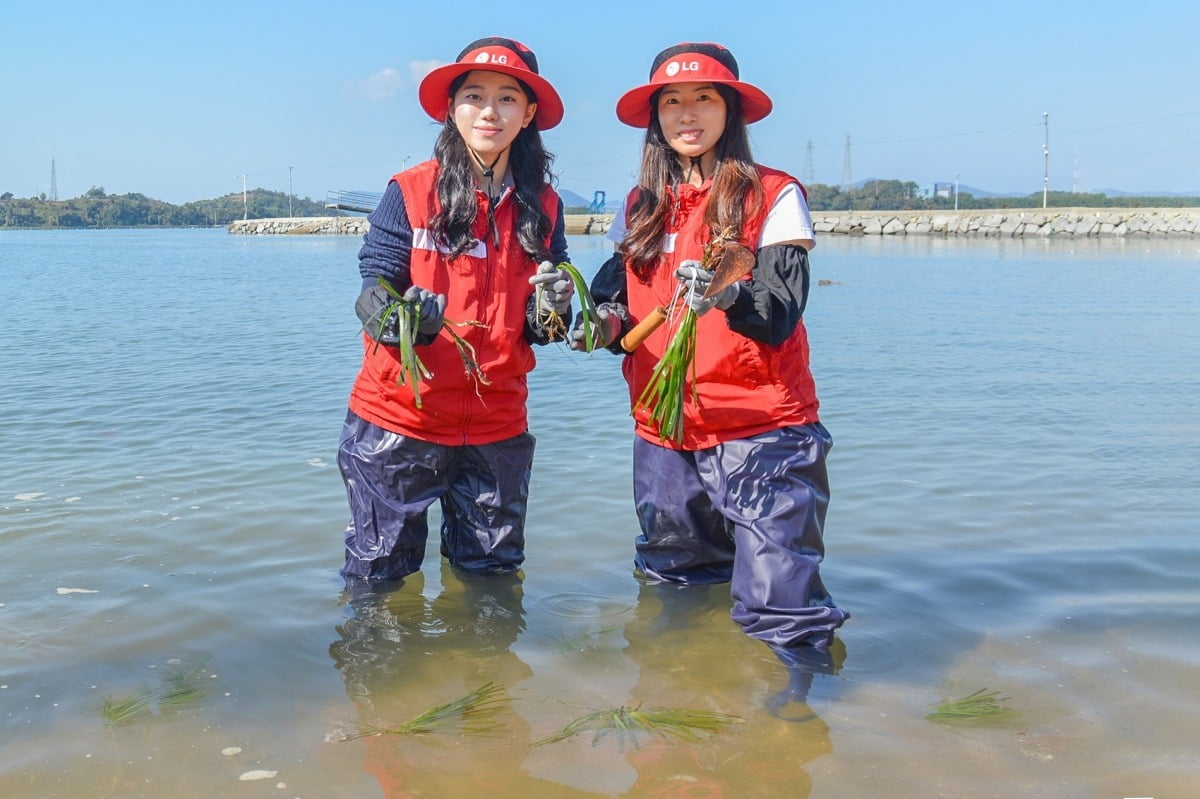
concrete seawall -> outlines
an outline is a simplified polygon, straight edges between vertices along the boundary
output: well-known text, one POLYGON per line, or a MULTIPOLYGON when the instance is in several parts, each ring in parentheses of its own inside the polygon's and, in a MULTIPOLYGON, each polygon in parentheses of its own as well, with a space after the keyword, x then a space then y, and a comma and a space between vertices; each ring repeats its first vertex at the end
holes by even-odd
MULTIPOLYGON (((1059 209, 1013 209, 938 211, 828 211, 811 213, 817 234, 902 236, 915 235, 997 237, 1181 237, 1200 236, 1200 208, 1063 208, 1059 209)), ((231 234, 256 235, 291 234, 363 235, 370 226, 364 217, 310 217, 245 220, 234 221, 227 230, 231 234)), ((612 220, 612 214, 566 216, 567 234, 605 234, 612 220)))

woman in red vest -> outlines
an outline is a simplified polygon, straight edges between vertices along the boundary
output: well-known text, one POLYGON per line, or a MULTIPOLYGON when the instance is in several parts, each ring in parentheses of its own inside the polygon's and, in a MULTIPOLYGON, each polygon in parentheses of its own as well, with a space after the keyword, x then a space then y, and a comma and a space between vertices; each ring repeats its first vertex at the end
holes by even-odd
POLYGON ((568 260, 562 204, 551 186, 550 156, 539 135, 562 120, 564 106, 552 85, 539 74, 536 57, 525 45, 507 38, 486 38, 468 44, 453 63, 433 69, 419 84, 421 108, 443 126, 431 159, 393 177, 374 212, 358 258, 364 286, 355 308, 364 326, 362 367, 353 386, 337 457, 351 507, 342 572, 349 585, 396 580, 420 569, 428 535, 427 508, 437 500, 442 508, 441 552, 455 568, 474 573, 514 572, 524 560, 524 525, 534 441, 526 427, 527 374, 536 364, 531 345, 548 343, 547 312, 570 313, 572 285, 555 265, 568 260), (394 296, 382 283, 419 310, 414 350, 428 371, 414 391, 402 369, 398 315, 388 309, 394 296), (481 374, 467 371, 451 332, 470 343, 481 374))
MULTIPOLYGON (((804 188, 790 175, 753 162, 746 127, 770 114, 772 102, 762 90, 740 80, 737 62, 728 50, 716 44, 686 43, 663 50, 654 60, 648 82, 623 94, 615 110, 623 123, 646 130, 639 178, 608 233, 618 243, 617 254, 600 269, 591 287, 604 321, 598 327, 608 349, 625 355, 623 370, 635 408, 634 491, 641 532, 636 542, 636 567, 648 580, 682 584, 731 582, 732 615, 746 633, 786 652, 822 655, 849 614, 834 603, 819 574, 829 492, 825 460, 833 440, 820 422, 803 315, 809 286, 808 253, 815 241, 804 188), (670 326, 663 326, 630 353, 620 344, 621 336, 658 306, 668 306, 681 285, 697 315, 694 381, 689 371, 684 391, 682 439, 667 434, 637 401, 667 345, 670 326), (714 274, 701 265, 706 245, 724 234, 755 252, 755 266, 748 276, 704 299, 714 274)), ((583 331, 576 325, 571 346, 582 348, 583 331)))

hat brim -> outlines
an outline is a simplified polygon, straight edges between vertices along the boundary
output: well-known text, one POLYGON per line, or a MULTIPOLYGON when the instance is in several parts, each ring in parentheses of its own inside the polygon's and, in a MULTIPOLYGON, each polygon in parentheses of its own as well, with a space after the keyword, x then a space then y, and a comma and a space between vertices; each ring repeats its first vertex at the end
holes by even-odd
POLYGON ((545 131, 560 123, 564 114, 564 108, 560 97, 551 84, 539 75, 530 71, 499 64, 482 65, 466 63, 452 63, 435 68, 422 79, 418 91, 419 102, 424 111, 437 122, 445 122, 451 85, 456 78, 473 70, 496 72, 516 78, 527 84, 537 97, 537 109, 534 120, 539 131, 545 131))
MULTIPOLYGON (((663 82, 646 84, 627 91, 619 99, 616 106, 616 113, 619 120, 627 125, 638 128, 648 128, 652 116, 651 99, 654 93, 670 83, 663 82)), ((744 123, 749 124, 759 121, 771 113, 773 104, 769 97, 761 90, 751 84, 739 81, 713 80, 706 80, 701 82, 724 84, 732 88, 740 94, 744 123)))

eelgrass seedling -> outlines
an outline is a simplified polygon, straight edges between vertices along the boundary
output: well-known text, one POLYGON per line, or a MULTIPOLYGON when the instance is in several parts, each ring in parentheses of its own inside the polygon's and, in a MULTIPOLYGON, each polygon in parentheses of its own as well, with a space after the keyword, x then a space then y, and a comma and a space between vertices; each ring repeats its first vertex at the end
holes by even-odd
MULTIPOLYGON (((595 301, 591 294, 586 280, 578 268, 568 262, 557 263, 557 268, 566 273, 574 285, 575 293, 579 298, 581 308, 580 312, 585 352, 592 352, 597 344, 604 346, 611 342, 596 342, 594 331, 599 320, 595 301)), ((546 330, 550 341, 565 339, 568 331, 568 323, 558 312, 541 310, 539 314, 539 321, 546 330)), ((540 285, 536 289, 539 310, 542 306, 540 300, 544 287, 540 285)))
POLYGON ((673 301, 672 306, 677 309, 669 313, 677 318, 678 323, 663 353, 633 407, 646 409, 662 441, 668 438, 681 443, 683 436, 683 409, 685 402, 685 388, 690 385, 693 402, 696 398, 694 360, 695 356, 697 315, 691 307, 684 306, 679 310, 677 301, 673 301))
POLYGON ((602 639, 608 634, 621 628, 614 626, 582 631, 571 638, 561 633, 555 635, 560 653, 564 655, 598 651, 602 643, 602 639))
POLYGON ((109 725, 120 725, 140 716, 152 713, 153 707, 153 693, 148 690, 141 690, 120 698, 104 697, 100 710, 101 715, 109 725))
POLYGON ((532 746, 540 746, 568 739, 588 732, 592 733, 591 745, 595 745, 606 736, 615 735, 620 752, 629 744, 639 748, 643 739, 656 736, 668 740, 697 741, 723 731, 731 725, 744 722, 740 717, 712 711, 659 707, 644 710, 638 705, 633 707, 621 706, 598 710, 574 720, 558 732, 534 741, 532 746))
POLYGON ((200 676, 206 665, 206 660, 186 669, 172 668, 165 673, 159 686, 149 689, 142 689, 117 699, 105 696, 99 711, 109 725, 116 726, 145 715, 158 714, 197 702, 205 696, 200 687, 200 676))
POLYGON ((499 712, 512 700, 503 694, 503 687, 489 682, 454 701, 431 707, 409 720, 395 726, 366 725, 353 732, 345 734, 340 740, 350 740, 386 734, 399 735, 421 735, 444 731, 456 724, 463 735, 486 736, 502 732, 503 726, 495 719, 499 712))
POLYGON ((453 330, 453 326, 467 326, 484 327, 482 323, 473 320, 464 322, 452 322, 448 320, 443 320, 443 329, 449 334, 457 349, 464 366, 465 372, 475 385, 476 395, 482 397, 479 389, 479 385, 490 385, 490 381, 477 361, 476 351, 473 345, 453 330))
MULTIPOLYGON (((420 321, 419 303, 404 300, 403 296, 384 277, 379 277, 378 282, 393 299, 379 311, 377 329, 374 336, 378 347, 389 322, 394 316, 397 321, 398 341, 396 345, 400 354, 400 367, 396 381, 402 384, 407 383, 413 394, 416 407, 421 409, 423 405, 420 393, 420 380, 432 378, 432 374, 421 360, 415 348, 415 340, 420 321)), ((455 345, 464 366, 464 370, 474 383, 479 396, 479 385, 490 385, 490 381, 478 363, 475 348, 452 328, 468 326, 484 327, 482 323, 474 320, 457 322, 443 318, 442 329, 446 331, 455 345)))
MULTIPOLYGON (((647 410, 661 440, 671 439, 680 443, 683 438, 683 410, 686 398, 686 390, 690 385, 692 400, 696 401, 695 368, 697 313, 683 301, 685 291, 694 288, 680 284, 668 308, 668 320, 676 326, 663 353, 634 404, 634 411, 640 408, 647 410)), ((710 269, 721 259, 726 242, 733 240, 732 228, 727 228, 704 245, 700 268, 710 269)))
POLYGON ((1008 717, 1014 713, 1010 708, 1001 704, 1009 698, 998 691, 988 692, 986 688, 982 688, 960 699, 946 700, 936 704, 933 711, 924 716, 930 721, 949 722, 975 721, 1008 717))

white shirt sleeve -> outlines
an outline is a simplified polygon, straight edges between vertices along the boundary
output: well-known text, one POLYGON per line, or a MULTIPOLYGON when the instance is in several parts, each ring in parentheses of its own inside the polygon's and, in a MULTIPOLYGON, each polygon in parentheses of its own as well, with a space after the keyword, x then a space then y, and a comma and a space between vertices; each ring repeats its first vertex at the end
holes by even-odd
POLYGON ((815 236, 809 208, 798 183, 788 183, 780 193, 769 210, 760 235, 759 247, 787 241, 807 241, 806 249, 811 250, 815 244, 815 236))
POLYGON ((618 244, 622 242, 627 234, 626 221, 626 202, 628 197, 628 193, 622 201, 619 209, 616 213, 606 233, 607 238, 618 244))
MULTIPOLYGON (((811 250, 815 244, 815 234, 808 205, 798 183, 789 183, 778 195, 775 202, 769 210, 758 243, 759 247, 786 241, 807 241, 806 249, 811 250)), ((627 235, 626 220, 626 203, 624 199, 606 233, 607 238, 619 245, 627 235)))

